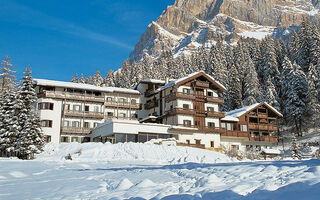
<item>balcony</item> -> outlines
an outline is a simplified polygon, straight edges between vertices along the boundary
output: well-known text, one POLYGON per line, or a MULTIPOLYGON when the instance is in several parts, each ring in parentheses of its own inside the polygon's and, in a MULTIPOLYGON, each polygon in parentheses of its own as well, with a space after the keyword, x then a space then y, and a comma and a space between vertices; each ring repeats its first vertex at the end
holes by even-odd
POLYGON ((110 101, 106 101, 104 105, 107 107, 115 107, 119 108, 134 109, 139 109, 141 108, 141 104, 136 103, 134 104, 135 103, 124 102, 110 101))
POLYGON ((220 135, 222 136, 237 137, 244 137, 248 138, 249 137, 249 133, 247 132, 242 132, 232 131, 228 131, 220 135))
POLYGON ((219 127, 200 126, 191 125, 177 124, 179 125, 175 125, 175 127, 171 129, 176 130, 182 130, 186 131, 195 132, 196 129, 198 132, 209 133, 224 133, 225 129, 223 129, 219 127))
POLYGON ((204 88, 209 88, 209 84, 210 86, 209 82, 202 81, 198 80, 197 79, 194 83, 193 81, 194 86, 204 88))
POLYGON ((258 141, 267 142, 271 142, 275 143, 278 142, 278 137, 274 136, 253 136, 255 137, 250 137, 250 141, 258 141))
POLYGON ((93 129, 92 128, 88 128, 74 127, 62 127, 61 130, 62 133, 66 133, 81 134, 90 134, 93 129))
POLYGON ((79 111, 65 110, 64 112, 65 116, 80 117, 90 118, 103 119, 104 117, 104 113, 102 112, 93 112, 87 111, 85 112, 79 111))
POLYGON ((41 98, 46 98, 63 99, 74 100, 81 101, 98 102, 103 103, 104 101, 104 96, 97 96, 82 94, 78 93, 74 93, 55 91, 43 91, 43 92, 38 94, 38 97, 41 98))
POLYGON ((272 131, 276 131, 278 130, 278 126, 277 125, 269 124, 249 124, 249 129, 256 130, 261 130, 272 131))
POLYGON ((146 110, 154 108, 158 106, 158 101, 154 100, 149 102, 148 102, 144 105, 144 109, 146 110))
POLYGON ((170 115, 175 115, 179 114, 188 115, 194 115, 196 114, 196 110, 190 109, 178 108, 174 108, 165 112, 167 113, 165 114, 170 115))
POLYGON ((65 116, 76 117, 94 118, 99 119, 103 119, 104 115, 103 117, 103 112, 92 112, 86 111, 86 112, 70 110, 65 110, 64 113, 65 116))
POLYGON ((206 98, 205 96, 206 102, 210 102, 214 103, 223 104, 224 103, 224 99, 219 97, 206 96, 206 98))
POLYGON ((220 112, 210 111, 206 111, 206 117, 208 117, 221 118, 225 117, 226 113, 224 112, 220 112))
POLYGON ((165 101, 168 102, 178 99, 187 99, 194 100, 195 98, 195 96, 193 94, 189 93, 190 94, 186 93, 178 92, 174 92, 170 94, 165 97, 165 101))

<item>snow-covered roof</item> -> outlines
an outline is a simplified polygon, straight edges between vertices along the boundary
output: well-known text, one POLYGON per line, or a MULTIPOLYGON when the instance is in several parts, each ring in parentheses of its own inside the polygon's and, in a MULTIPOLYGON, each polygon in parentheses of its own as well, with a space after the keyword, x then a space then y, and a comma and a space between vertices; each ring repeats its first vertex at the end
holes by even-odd
MULTIPOLYGON (((155 92, 156 93, 168 88, 172 87, 181 82, 189 78, 199 74, 202 73, 206 73, 202 71, 198 71, 200 72, 195 72, 188 75, 179 79, 177 79, 173 81, 172 81, 165 85, 157 89, 155 92)), ((227 89, 221 84, 221 83, 217 81, 211 76, 207 74, 206 74, 209 78, 212 81, 216 83, 222 88, 225 90, 227 89)))
POLYGON ((152 79, 144 79, 139 82, 148 83, 163 84, 165 84, 165 81, 164 80, 152 79))
POLYGON ((104 92, 118 92, 123 93, 140 94, 140 92, 136 90, 123 88, 111 87, 102 87, 88 84, 76 83, 60 81, 51 80, 43 79, 33 79, 36 84, 36 85, 45 86, 59 87, 70 88, 78 89, 89 90, 104 92))
POLYGON ((249 111, 253 109, 261 104, 264 104, 274 112, 278 115, 282 117, 282 114, 269 104, 265 102, 261 102, 263 103, 256 103, 249 106, 244 107, 239 109, 233 110, 226 113, 226 117, 229 116, 237 118, 243 115, 249 111))
POLYGON ((238 118, 231 116, 226 116, 220 120, 224 121, 228 121, 237 122, 240 120, 238 118))

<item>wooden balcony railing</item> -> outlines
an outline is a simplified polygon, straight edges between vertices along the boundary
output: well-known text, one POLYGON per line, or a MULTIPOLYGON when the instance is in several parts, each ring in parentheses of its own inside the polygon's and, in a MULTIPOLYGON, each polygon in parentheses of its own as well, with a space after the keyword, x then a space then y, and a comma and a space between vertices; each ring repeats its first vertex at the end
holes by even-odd
POLYGON ((278 126, 277 125, 269 124, 249 124, 249 129, 257 130, 276 131, 278 130, 278 126))
POLYGON ((51 98, 60 99, 77 100, 83 101, 98 102, 104 102, 104 96, 97 96, 81 94, 77 93, 73 93, 56 91, 44 91, 38 94, 39 99, 40 98, 51 98))
POLYGON ((75 127, 62 127, 61 130, 62 133, 66 133, 81 134, 90 134, 93 129, 91 128, 75 127))
POLYGON ((124 108, 139 109, 141 108, 141 104, 135 103, 123 102, 111 101, 107 101, 103 104, 107 107, 113 107, 124 108))
POLYGON ((202 81, 198 80, 197 79, 194 83, 193 81, 194 86, 206 88, 209 88, 209 84, 210 86, 209 82, 202 81))
POLYGON ((157 100, 153 100, 153 101, 148 102, 144 105, 144 109, 146 110, 151 109, 158 106, 158 101, 157 100))
POLYGON ((236 137, 244 137, 248 138, 249 137, 249 133, 247 132, 243 132, 231 131, 227 131, 229 132, 225 132, 221 134, 221 136, 225 136, 236 137))
POLYGON ((272 142, 276 142, 274 143, 278 142, 278 137, 274 136, 253 136, 255 137, 250 137, 250 141, 257 141, 272 142))
POLYGON ((224 112, 220 112, 210 111, 206 111, 206 116, 209 117, 221 118, 225 117, 226 113, 224 112))
POLYGON ((188 125, 182 124, 178 124, 174 126, 178 126, 172 129, 181 129, 186 128, 186 129, 190 128, 194 128, 189 130, 193 131, 193 129, 196 129, 202 132, 209 133, 223 133, 225 130, 219 127, 202 126, 188 125), (177 128, 178 127, 180 128, 177 128))
POLYGON ((207 102, 218 103, 219 104, 223 104, 224 103, 224 99, 219 97, 206 96, 205 98, 207 102))
POLYGON ((194 100, 195 98, 195 96, 191 93, 176 92, 172 92, 174 93, 171 93, 165 97, 165 101, 168 102, 178 99, 187 99, 194 100))
POLYGON ((154 89, 148 89, 145 93, 145 97, 149 97, 153 95, 155 91, 154 89))
POLYGON ((90 118, 94 118, 103 119, 104 117, 104 113, 102 112, 97 112, 85 111, 87 112, 79 111, 65 110, 64 112, 65 116, 81 117, 90 118))
POLYGON ((179 114, 190 115, 194 115, 196 114, 196 110, 190 109, 178 108, 174 108, 165 112, 167 113, 165 114, 170 115, 175 115, 179 114))

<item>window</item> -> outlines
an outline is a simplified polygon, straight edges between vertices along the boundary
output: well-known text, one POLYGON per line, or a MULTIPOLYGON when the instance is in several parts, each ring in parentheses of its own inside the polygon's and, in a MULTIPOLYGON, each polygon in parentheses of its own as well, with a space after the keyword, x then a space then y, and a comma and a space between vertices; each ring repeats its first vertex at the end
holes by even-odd
POLYGON ((247 132, 247 125, 241 125, 240 128, 242 129, 239 129, 243 132, 247 132))
POLYGON ((188 110, 190 106, 188 105, 190 104, 183 104, 183 109, 184 109, 188 110))
POLYGON ((231 149, 234 150, 239 150, 239 145, 231 145, 231 149))
POLYGON ((98 123, 96 121, 94 124, 94 128, 97 127, 98 123))
POLYGON ((113 101, 112 97, 107 97, 107 102, 112 102, 113 101))
POLYGON ((107 116, 109 117, 113 117, 113 112, 107 112, 107 116))
POLYGON ((186 94, 190 94, 191 92, 191 90, 187 88, 183 88, 183 93, 186 94))
POLYGON ((64 106, 65 110, 69 111, 70 109, 70 104, 65 104, 64 106))
POLYGON ((190 144, 190 140, 188 138, 186 141, 187 144, 190 144))
POLYGON ((226 127, 226 123, 221 123, 221 128, 225 129, 226 127))
POLYGON ((214 141, 210 141, 210 147, 214 148, 214 141))
POLYGON ((209 97, 213 97, 213 92, 209 92, 208 90, 208 95, 209 97))
POLYGON ((41 122, 41 126, 44 127, 52 127, 52 120, 42 120, 41 122))
POLYGON ((131 104, 136 104, 137 102, 137 100, 135 99, 131 99, 131 104))
POLYGON ((73 105, 73 111, 80 111, 80 105, 73 105))
POLYGON ((90 126, 89 122, 84 122, 84 128, 89 128, 90 126))
POLYGON ((79 127, 80 124, 79 121, 72 121, 72 127, 74 128, 79 127))
POLYGON ((71 142, 78 142, 78 137, 72 137, 71 140, 71 142))
POLYGON ((38 103, 38 109, 41 110, 53 110, 54 106, 54 104, 53 103, 45 102, 40 102, 42 103, 38 103))
POLYGON ((99 112, 99 106, 94 106, 94 112, 99 112))
POLYGON ((44 136, 44 141, 47 143, 51 142, 51 136, 47 135, 44 136))
POLYGON ((125 98, 120 98, 119 101, 119 103, 125 103, 125 98))
POLYGON ((85 112, 89 112, 89 106, 85 106, 85 112))
POLYGON ((214 112, 214 107, 207 107, 207 111, 212 112, 214 112))
POLYGON ((136 135, 131 134, 127 134, 127 142, 136 142, 137 138, 136 140, 136 135))
POLYGON ((232 125, 233 125, 233 131, 236 131, 237 130, 237 126, 234 122, 232 125))
POLYGON ((138 138, 140 143, 143 143, 149 141, 147 139, 147 135, 139 135, 138 138))
POLYGON ((194 124, 195 122, 195 127, 199 127, 200 125, 200 121, 195 121, 194 124))
POLYGON ((64 121, 63 125, 64 123, 64 127, 69 127, 69 121, 64 121))
POLYGON ((208 122, 208 127, 213 128, 215 127, 215 123, 213 122, 208 122))
POLYGON ((186 126, 190 127, 191 125, 191 120, 183 120, 183 125, 186 126))
POLYGON ((68 143, 69 141, 69 137, 65 136, 61 136, 60 141, 63 143, 68 143))
POLYGON ((158 138, 165 139, 171 138, 170 137, 170 135, 166 134, 160 134, 159 133, 158 138))
POLYGON ((227 130, 231 131, 231 124, 229 123, 227 123, 227 130))
POLYGON ((196 145, 200 145, 201 144, 201 140, 199 139, 195 139, 195 143, 196 145))
POLYGON ((125 118, 126 116, 126 114, 124 113, 120 113, 119 116, 121 118, 125 118))

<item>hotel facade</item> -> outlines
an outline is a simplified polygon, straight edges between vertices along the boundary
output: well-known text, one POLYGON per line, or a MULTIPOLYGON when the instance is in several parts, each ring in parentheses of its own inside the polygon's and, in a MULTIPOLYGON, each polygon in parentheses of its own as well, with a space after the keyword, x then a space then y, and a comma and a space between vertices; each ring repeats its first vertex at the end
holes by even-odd
POLYGON ((255 105, 245 110, 251 113, 257 107, 257 122, 247 117, 236 116, 230 112, 226 113, 220 111, 220 106, 224 103, 224 99, 219 97, 222 93, 226 92, 226 88, 206 73, 202 72, 197 72, 179 79, 170 81, 147 79, 140 81, 134 89, 128 89, 109 87, 101 87, 84 84, 64 82, 39 79, 35 79, 35 85, 38 96, 37 111, 40 117, 43 130, 47 142, 110 142, 114 143, 123 142, 145 142, 152 139, 164 138, 173 138, 186 145, 210 149, 219 149, 223 145, 233 148, 241 149, 250 145, 258 145, 269 146, 278 141, 274 137, 278 129, 278 119, 282 115, 269 105, 264 103, 255 105), (252 125, 256 122, 260 128, 264 122, 263 117, 272 124, 268 130, 258 130, 252 125), (233 123, 238 123, 235 127, 228 129, 233 123), (271 139, 265 141, 267 134, 271 139), (251 120, 244 126, 246 120, 251 120), (240 134, 236 131, 239 126, 240 134), (263 111, 268 112, 261 115, 263 111))

